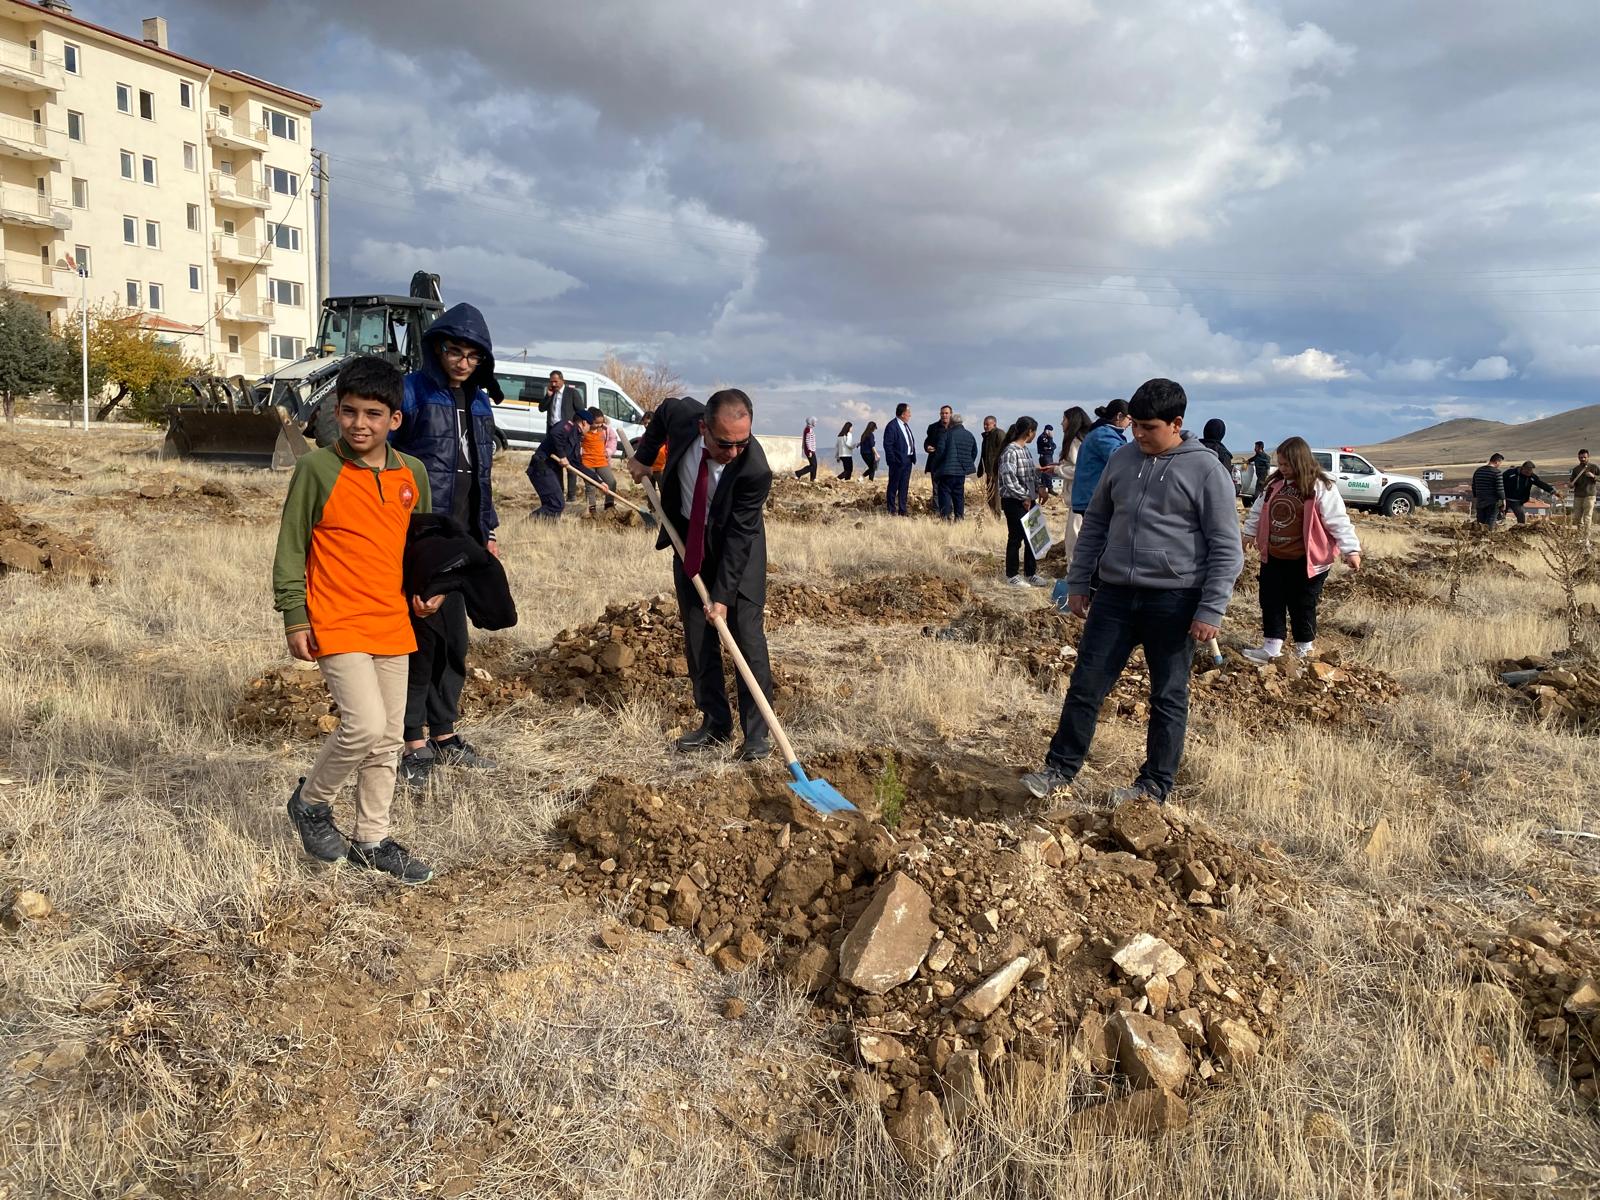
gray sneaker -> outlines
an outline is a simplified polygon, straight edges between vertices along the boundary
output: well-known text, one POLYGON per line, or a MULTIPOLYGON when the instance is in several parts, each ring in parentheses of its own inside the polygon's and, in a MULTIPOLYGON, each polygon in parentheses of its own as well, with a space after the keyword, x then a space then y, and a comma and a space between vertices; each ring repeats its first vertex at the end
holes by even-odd
POLYGON ((457 766, 478 769, 492 769, 497 766, 496 762, 478 753, 476 748, 459 735, 454 735, 447 740, 431 742, 431 747, 436 765, 457 766))
POLYGON ((1138 784, 1112 789, 1107 798, 1108 805, 1115 806, 1131 801, 1144 800, 1149 800, 1159 804, 1164 804, 1163 800, 1149 792, 1138 784))
POLYGON ((1048 767, 1040 772, 1026 774, 1021 777, 1021 783, 1034 798, 1043 800, 1053 795, 1070 794, 1072 777, 1048 767))
POLYGON ((403 751, 397 766, 397 779, 400 784, 412 788, 422 788, 426 785, 437 760, 434 751, 430 746, 425 745, 416 749, 403 751))

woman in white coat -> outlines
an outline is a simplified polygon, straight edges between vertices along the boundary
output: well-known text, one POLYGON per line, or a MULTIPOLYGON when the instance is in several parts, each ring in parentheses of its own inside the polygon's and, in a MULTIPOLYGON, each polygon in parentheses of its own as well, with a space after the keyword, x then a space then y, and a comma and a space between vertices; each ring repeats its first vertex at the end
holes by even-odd
POLYGON ((838 435, 836 441, 836 458, 842 468, 837 477, 842 480, 852 479, 855 441, 852 436, 853 423, 846 420, 838 435))

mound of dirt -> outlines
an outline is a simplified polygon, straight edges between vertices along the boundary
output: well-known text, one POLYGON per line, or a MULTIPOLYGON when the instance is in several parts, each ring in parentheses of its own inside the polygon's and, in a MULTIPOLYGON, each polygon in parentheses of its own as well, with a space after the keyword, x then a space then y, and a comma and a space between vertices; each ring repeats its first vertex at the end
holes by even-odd
POLYGON ((909 622, 945 618, 963 608, 972 598, 971 586, 963 579, 920 572, 893 576, 876 576, 828 588, 808 584, 777 582, 770 585, 766 612, 769 627, 803 621, 826 622, 841 618, 864 619, 876 622, 909 622))
POLYGON ((1512 578, 1524 578, 1523 574, 1515 566, 1494 554, 1490 543, 1481 538, 1464 538, 1458 543, 1426 546, 1406 560, 1404 565, 1408 571, 1447 579, 1456 575, 1462 576, 1480 573, 1492 573, 1512 578))
POLYGON ((87 578, 92 584, 104 576, 106 568, 92 542, 86 538, 69 536, 43 523, 26 520, 14 507, 0 499, 0 576, 12 570, 32 574, 87 578))
POLYGON ((1067 617, 1051 606, 1014 610, 1001 609, 984 600, 970 606, 944 627, 926 626, 922 635, 942 640, 993 645, 1002 660, 1012 662, 1047 690, 1065 679, 1076 657, 1075 641, 1082 624, 1067 617))
POLYGON ((1502 687, 1502 692, 1512 698, 1515 703, 1541 720, 1584 734, 1600 734, 1600 663, 1582 653, 1557 656, 1535 655, 1516 660, 1504 660, 1490 665, 1502 687))
POLYGON ((1067 1055, 1093 1070, 1179 1093, 1221 1073, 1246 1069, 1277 1025, 1281 999, 1294 982, 1268 954, 1227 928, 1224 911, 1248 887, 1283 903, 1294 889, 1265 858, 1227 845, 1180 815, 1141 801, 1107 814, 1025 815, 1018 786, 945 766, 899 763, 876 752, 822 759, 814 768, 863 808, 823 820, 789 792, 773 772, 745 773, 706 784, 658 790, 627 780, 605 779, 563 825, 570 837, 566 891, 617 906, 632 925, 653 932, 688 928, 720 968, 733 974, 760 963, 812 997, 843 1058, 865 1067, 866 1095, 897 1110, 938 1093, 951 1117, 964 1113, 985 1088, 1008 1082, 1025 1086, 1067 1055))
POLYGON ((1412 570, 1407 563, 1382 558, 1364 559, 1360 571, 1340 571, 1326 586, 1324 595, 1329 601, 1366 600, 1389 606, 1428 604, 1437 603, 1437 597, 1413 578, 1412 570))
POLYGON ((15 441, 8 435, 7 439, 0 441, 0 469, 7 469, 15 471, 24 478, 34 482, 59 483, 83 478, 81 474, 64 463, 56 461, 40 448, 15 441))

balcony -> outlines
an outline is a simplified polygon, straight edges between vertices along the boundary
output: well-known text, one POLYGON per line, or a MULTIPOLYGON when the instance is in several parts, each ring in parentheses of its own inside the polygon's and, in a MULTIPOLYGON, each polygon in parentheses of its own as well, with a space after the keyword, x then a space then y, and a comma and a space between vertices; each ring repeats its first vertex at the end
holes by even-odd
POLYGON ((256 151, 266 150, 268 143, 268 131, 266 127, 249 121, 243 117, 222 113, 212 108, 206 114, 206 129, 208 139, 212 145, 227 148, 239 148, 256 151))
POLYGON ((64 297, 67 293, 66 288, 57 282, 55 268, 37 259, 7 255, 0 259, 0 286, 24 294, 53 297, 64 297))
POLYGON ((264 324, 270 325, 274 319, 274 305, 272 301, 249 294, 234 293, 225 295, 218 308, 218 320, 264 324))
POLYGON ((266 210, 271 207, 271 190, 264 184, 256 184, 246 176, 231 175, 214 170, 210 175, 210 194, 215 204, 226 207, 266 210))
POLYGON ((56 230, 69 229, 73 222, 65 209, 46 194, 40 194, 34 189, 11 185, 0 185, 0 222, 56 230))
POLYGON ((239 235, 227 234, 214 234, 213 239, 213 257, 221 262, 268 265, 272 262, 273 243, 239 235))
POLYGON ((66 138, 60 131, 47 128, 42 124, 7 116, 0 116, 0 154, 31 161, 61 162, 66 158, 66 138))
POLYGON ((44 58, 38 51, 24 45, 0 40, 0 86, 27 92, 58 92, 64 85, 64 65, 60 60, 44 58))
POLYGON ((255 379, 275 369, 276 360, 252 351, 244 351, 239 353, 222 352, 218 357, 222 374, 230 377, 240 374, 248 379, 255 379))

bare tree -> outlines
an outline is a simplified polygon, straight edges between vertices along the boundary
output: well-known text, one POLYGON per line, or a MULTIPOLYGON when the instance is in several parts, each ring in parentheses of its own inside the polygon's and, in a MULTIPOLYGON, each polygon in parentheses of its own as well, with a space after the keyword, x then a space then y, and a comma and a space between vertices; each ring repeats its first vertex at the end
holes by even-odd
POLYGON ((607 349, 601 367, 602 372, 615 380, 630 397, 648 412, 653 412, 663 400, 680 392, 683 380, 665 362, 659 359, 650 364, 624 361, 615 349, 607 349))
POLYGON ((1582 633, 1582 618, 1578 590, 1590 557, 1588 549, 1577 525, 1573 521, 1551 517, 1543 522, 1537 548, 1552 577, 1561 589, 1563 598, 1563 615, 1566 627, 1568 649, 1575 652, 1586 652, 1587 648, 1582 633))

